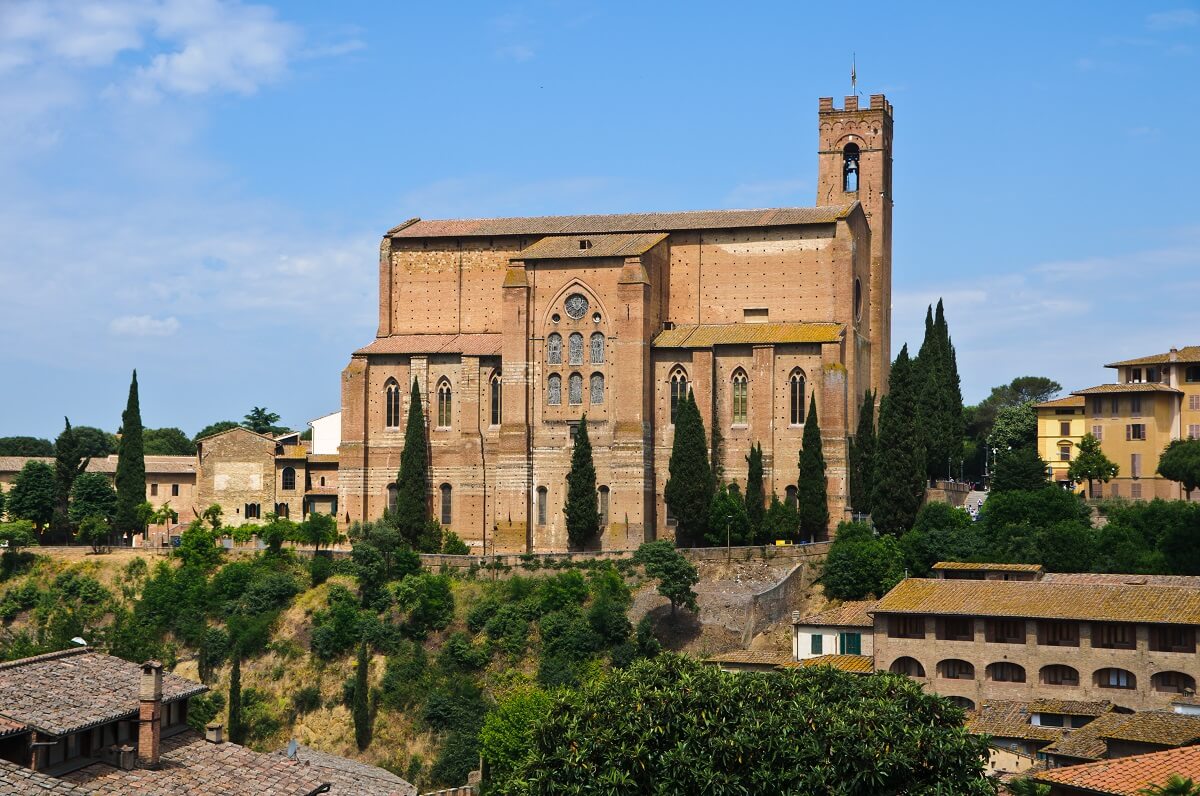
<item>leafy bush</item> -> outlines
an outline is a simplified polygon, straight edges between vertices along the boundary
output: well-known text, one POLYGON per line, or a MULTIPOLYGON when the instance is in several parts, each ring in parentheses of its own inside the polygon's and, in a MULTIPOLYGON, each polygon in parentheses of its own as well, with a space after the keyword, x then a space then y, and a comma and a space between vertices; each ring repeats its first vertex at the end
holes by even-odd
POLYGON ((408 632, 417 638, 424 638, 429 631, 443 629, 452 621, 454 613, 454 602, 448 576, 423 573, 405 578, 394 586, 397 605, 407 614, 406 625, 408 632))
POLYGON ((475 671, 486 665, 489 659, 488 650, 474 646, 466 633, 458 632, 451 635, 441 649, 439 656, 439 663, 443 669, 450 672, 461 671, 475 671))
POLYGON ((470 548, 465 542, 452 531, 446 531, 443 537, 441 553, 448 555, 466 555, 470 554, 470 548))
POLYGON ((334 563, 328 556, 314 555, 309 564, 310 580, 312 586, 316 587, 326 582, 326 581, 333 572, 334 568, 334 563))
POLYGON ((223 692, 217 691, 210 691, 191 698, 188 707, 187 722, 191 728, 199 732, 203 733, 207 724, 211 722, 223 712, 226 704, 226 698, 223 692))
POLYGON ((882 596, 904 577, 903 557, 896 539, 891 536, 876 536, 872 528, 862 523, 843 523, 839 527, 828 553, 821 578, 826 596, 834 599, 849 600, 863 599, 869 595, 882 596))
POLYGON ((314 612, 311 645, 313 653, 320 659, 329 660, 347 654, 362 637, 362 619, 357 600, 348 590, 338 584, 330 588, 327 608, 314 612))
POLYGON ((426 653, 420 644, 408 642, 406 646, 402 646, 397 653, 388 658, 381 686, 381 704, 385 707, 397 710, 404 710, 419 702, 427 694, 429 678, 426 653))
POLYGON ((511 655, 518 656, 524 651, 527 641, 529 630, 529 623, 518 606, 510 604, 500 607, 487 621, 484 628, 489 638, 496 642, 500 648, 511 655))

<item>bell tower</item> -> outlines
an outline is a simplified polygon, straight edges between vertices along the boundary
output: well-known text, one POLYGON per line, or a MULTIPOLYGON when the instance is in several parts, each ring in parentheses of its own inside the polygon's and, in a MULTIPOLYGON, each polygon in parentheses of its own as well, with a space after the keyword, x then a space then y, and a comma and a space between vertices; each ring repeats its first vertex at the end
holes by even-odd
POLYGON ((859 108, 859 96, 845 96, 844 109, 835 109, 832 98, 819 98, 819 156, 817 205, 837 205, 860 201, 866 214, 871 234, 870 300, 869 311, 872 352, 871 382, 881 395, 886 393, 890 362, 892 230, 892 158, 893 124, 892 106, 883 94, 872 94, 868 106, 859 108))

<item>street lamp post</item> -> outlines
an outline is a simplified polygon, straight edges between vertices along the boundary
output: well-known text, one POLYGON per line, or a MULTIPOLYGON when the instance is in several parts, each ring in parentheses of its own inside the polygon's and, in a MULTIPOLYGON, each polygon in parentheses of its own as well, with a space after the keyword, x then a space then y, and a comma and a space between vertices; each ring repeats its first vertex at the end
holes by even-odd
POLYGON ((726 515, 727 557, 727 563, 731 562, 731 555, 730 532, 732 517, 732 515, 726 515))

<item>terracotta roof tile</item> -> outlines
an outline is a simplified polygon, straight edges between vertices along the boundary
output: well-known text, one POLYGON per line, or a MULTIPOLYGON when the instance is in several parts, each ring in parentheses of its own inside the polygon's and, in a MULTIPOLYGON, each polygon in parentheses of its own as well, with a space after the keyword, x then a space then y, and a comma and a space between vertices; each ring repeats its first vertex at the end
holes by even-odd
MULTIPOLYGON (((1166 363, 1170 361, 1170 352, 1121 361, 1108 364, 1104 367, 1116 367, 1128 365, 1145 365, 1166 363)), ((1190 363, 1200 362, 1200 346, 1186 346, 1177 350, 1177 362, 1190 363)))
POLYGON ((1170 746, 1179 746, 1192 744, 1200 740, 1200 716, 1180 714, 1169 711, 1142 711, 1127 716, 1123 722, 1104 732, 1103 737, 1112 739, 1170 746))
POLYGON ((1002 700, 985 700, 978 710, 968 712, 966 727, 971 733, 979 735, 985 734, 995 737, 1049 742, 1059 739, 1063 734, 1063 728, 1037 726, 1030 723, 1032 713, 1027 702, 1002 700))
POLYGON ((774 323, 749 324, 745 323, 722 324, 682 325, 659 333, 651 345, 656 348, 708 348, 716 345, 737 344, 832 343, 841 342, 845 329, 844 325, 836 323, 782 322, 774 323))
POLYGON ((859 203, 812 207, 744 210, 721 210, 620 214, 433 220, 416 219, 388 232, 391 238, 481 237, 593 234, 627 232, 666 232, 678 230, 787 226, 833 223, 847 217, 859 203))
POLYGON ((36 772, 6 760, 0 759, 0 792, 6 796, 82 796, 91 792, 82 786, 36 772))
POLYGON ((502 335, 498 333, 470 333, 468 334, 430 334, 396 335, 379 338, 366 346, 355 351, 354 355, 379 354, 415 354, 456 353, 472 356, 495 356, 501 353, 502 335))
POLYGON ((784 664, 780 668, 786 669, 805 668, 821 666, 829 666, 844 671, 852 673, 869 674, 875 671, 872 656, 858 655, 845 655, 831 654, 818 656, 798 661, 794 661, 784 664))
POLYGON ((977 563, 940 561, 931 566, 933 570, 949 570, 1005 572, 1009 571, 1016 572, 1032 572, 1039 573, 1043 571, 1043 566, 1039 564, 1007 563, 977 563))
POLYGON ((1114 711, 1116 705, 1109 701, 1095 701, 1048 699, 1038 699, 1027 702, 1029 713, 1043 713, 1080 716, 1099 716, 1114 711))
POLYGON ((1157 575, 1090 573, 1046 573, 1042 579, 1043 583, 1107 585, 1152 586, 1163 586, 1200 589, 1200 576, 1188 575, 1157 575))
POLYGON ((31 729, 25 724, 0 715, 0 738, 16 735, 31 729))
MULTIPOLYGON (((84 647, 0 664, 0 715, 53 735, 60 735, 137 714, 141 668, 137 665, 84 647)), ((208 691, 207 686, 170 674, 164 674, 162 686, 164 703, 208 691)))
POLYGON ((737 650, 705 658, 707 663, 719 663, 757 665, 776 666, 784 664, 791 660, 790 653, 768 650, 737 650))
POLYGON ((1104 734, 1118 726, 1127 718, 1128 714, 1112 712, 1101 715, 1082 727, 1065 732, 1060 739, 1042 749, 1043 753, 1081 760, 1095 760, 1103 758, 1107 753, 1107 743, 1104 734))
MULTIPOLYGON (((145 456, 146 472, 150 474, 194 474, 196 470, 196 460, 194 456, 145 456)), ((32 457, 0 456, 0 472, 18 472, 30 461, 37 461, 53 465, 55 461, 53 457, 32 457)), ((86 472, 115 474, 118 459, 116 455, 104 457, 98 457, 90 459, 86 472)))
POLYGON ((877 601, 848 601, 837 607, 825 611, 800 618, 793 624, 811 626, 842 626, 873 627, 874 622, 868 612, 873 609, 877 601))
MULTIPOLYGON (((331 784, 331 793, 361 796, 416 796, 418 790, 412 784, 385 769, 347 758, 326 753, 300 745, 294 759, 299 766, 308 768, 320 779, 331 784)), ((285 750, 274 753, 287 759, 285 750)))
POLYGON ((510 259, 517 260, 616 257, 637 256, 643 254, 668 237, 668 233, 616 233, 612 234, 598 234, 562 236, 547 236, 513 255, 510 259), (586 247, 580 241, 586 241, 586 247))
POLYGON ((1193 746, 1153 753, 1049 770, 1035 775, 1034 780, 1042 784, 1070 786, 1093 794, 1110 794, 1114 796, 1135 796, 1150 785, 1164 784, 1172 774, 1200 779, 1200 747, 1193 746))
POLYGON ((1033 581, 950 580, 907 578, 876 603, 875 614, 888 613, 1009 617, 1200 625, 1200 589, 1159 586, 1099 585, 1033 581))
POLYGON ((1075 407, 1081 407, 1085 405, 1085 401, 1082 397, 1074 395, 1069 395, 1064 397, 1046 401, 1035 404, 1035 408, 1075 407))
POLYGON ((1172 394, 1182 394, 1182 391, 1164 384, 1154 383, 1121 383, 1119 384, 1104 384, 1084 389, 1073 391, 1073 395, 1082 396, 1098 394, 1160 392, 1172 394))

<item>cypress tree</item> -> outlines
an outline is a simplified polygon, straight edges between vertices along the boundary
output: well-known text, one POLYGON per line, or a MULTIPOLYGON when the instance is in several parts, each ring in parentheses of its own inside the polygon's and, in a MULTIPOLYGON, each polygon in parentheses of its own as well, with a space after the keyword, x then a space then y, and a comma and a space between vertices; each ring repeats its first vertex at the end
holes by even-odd
MULTIPOLYGON (((714 422, 711 437, 711 455, 709 465, 712 483, 712 494, 715 494, 723 482, 724 471, 722 460, 723 437, 721 433, 719 422, 714 422)), ((701 433, 703 433, 703 425, 701 420, 701 433)), ((696 406, 697 414, 700 412, 696 406)))
POLYGON ((810 405, 805 423, 799 461, 799 473, 797 495, 801 539, 822 540, 827 535, 829 520, 826 468, 814 394, 810 397, 810 405))
POLYGON ((405 433, 405 440, 397 482, 398 493, 395 514, 396 525, 407 544, 415 549, 429 517, 428 501, 429 485, 428 458, 425 423, 419 387, 415 378, 411 385, 410 406, 405 433))
POLYGON ((126 409, 122 415, 121 437, 118 446, 118 461, 115 479, 117 494, 117 505, 114 528, 117 533, 140 533, 145 529, 140 526, 138 507, 146 501, 146 483, 142 424, 140 410, 136 369, 132 377, 126 409))
POLYGON ((368 698, 369 685, 368 680, 368 657, 367 644, 365 640, 359 646, 355 676, 352 704, 352 711, 356 743, 360 751, 366 749, 371 739, 371 722, 369 713, 368 698))
POLYGON ((677 542, 680 546, 696 543, 704 539, 708 526, 708 515, 714 491, 712 474, 709 461, 709 451, 702 422, 693 396, 690 390, 678 408, 668 479, 664 489, 664 500, 677 521, 677 542))
POLYGON ((752 543, 758 544, 763 533, 763 522, 765 514, 765 504, 766 500, 763 479, 763 462, 761 444, 757 443, 752 447, 748 458, 748 472, 746 486, 745 503, 746 511, 749 520, 752 543))
POLYGON ((954 463, 961 458, 964 429, 961 389, 954 352, 945 318, 943 302, 939 299, 935 314, 932 307, 927 309, 926 332, 914 369, 918 397, 919 429, 924 441, 925 453, 925 473, 930 480, 944 479, 952 475, 954 463))
POLYGON ((240 650, 235 646, 230 676, 229 695, 228 734, 230 742, 236 744, 244 744, 245 738, 245 728, 242 716, 242 709, 240 675, 240 650))
POLYGON ((584 413, 575 437, 571 467, 567 481, 567 495, 564 510, 569 545, 574 549, 584 548, 595 536, 599 527, 599 513, 596 486, 596 476, 587 426, 587 417, 584 413))
POLYGON ((850 496, 852 509, 859 514, 869 514, 871 510, 871 492, 874 473, 874 462, 876 447, 876 433, 874 419, 875 392, 869 390, 864 393, 864 399, 860 411, 856 434, 850 446, 850 496))
MULTIPOLYGON (((51 523, 51 529, 55 534, 64 533, 70 536, 72 532, 69 515, 69 505, 72 488, 77 477, 84 473, 90 461, 90 456, 85 456, 79 436, 70 424, 69 419, 64 417, 64 429, 55 442, 55 478, 56 498, 51 523)), ((142 495, 145 488, 143 478, 142 495)))
POLYGON ((925 475, 923 441, 917 425, 917 402, 912 361, 905 345, 893 364, 889 381, 889 394, 882 400, 871 499, 872 519, 876 528, 881 532, 898 535, 910 529, 923 499, 925 484, 925 475))

